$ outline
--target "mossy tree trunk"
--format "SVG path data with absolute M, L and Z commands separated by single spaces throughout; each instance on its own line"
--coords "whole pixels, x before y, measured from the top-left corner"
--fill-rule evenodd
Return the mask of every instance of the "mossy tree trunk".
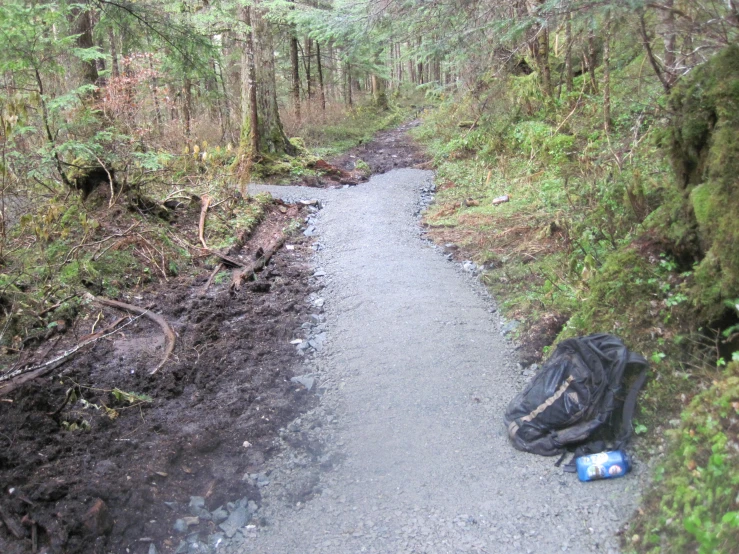
M 94 48 L 93 35 L 93 21 L 91 8 L 81 6 L 74 9 L 72 13 L 74 18 L 73 25 L 73 30 L 77 34 L 76 43 L 77 47 L 83 49 L 90 49 Z M 81 60 L 80 75 L 81 84 L 85 84 L 96 85 L 99 78 L 96 61 L 94 60 Z
M 241 162 L 254 162 L 262 153 L 294 155 L 296 151 L 284 132 L 280 118 L 277 101 L 276 92 L 273 36 L 269 23 L 266 19 L 264 8 L 256 1 L 254 6 L 245 6 L 242 10 L 242 17 L 249 29 L 246 39 L 246 47 L 242 56 L 242 128 L 240 144 Z M 248 178 L 248 170 L 244 176 Z

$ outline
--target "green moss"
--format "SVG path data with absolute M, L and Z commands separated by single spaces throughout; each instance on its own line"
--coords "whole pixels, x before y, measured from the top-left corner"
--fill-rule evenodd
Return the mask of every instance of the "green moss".
M 739 219 L 736 215 L 739 211 L 739 47 L 731 46 L 697 69 L 674 91 L 670 103 L 676 114 L 672 126 L 670 152 L 678 183 L 687 193 L 683 201 L 672 208 L 671 219 L 671 235 L 679 241 L 696 234 L 697 257 L 702 258 L 696 272 L 696 295 L 707 319 L 718 318 L 723 310 L 720 300 L 739 296 Z
M 696 396 L 682 415 L 681 422 L 676 430 L 669 432 L 671 444 L 665 459 L 657 469 L 655 483 L 643 501 L 649 509 L 637 516 L 625 538 L 638 553 L 668 553 L 696 552 L 706 554 L 734 552 L 739 540 L 739 512 L 736 500 L 739 496 L 739 451 L 735 426 L 739 412 L 739 363 L 732 363 L 709 389 Z

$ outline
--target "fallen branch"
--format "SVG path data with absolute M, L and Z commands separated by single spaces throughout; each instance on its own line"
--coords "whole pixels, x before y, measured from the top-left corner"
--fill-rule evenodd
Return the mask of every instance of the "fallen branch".
M 218 273 L 223 268 L 223 264 L 219 263 L 215 268 L 209 277 L 209 278 L 201 291 L 201 296 L 205 295 L 211 285 L 213 280 Z
M 37 317 L 42 317 L 46 314 L 60 307 L 64 303 L 71 299 L 76 297 L 79 294 L 74 294 L 69 296 L 49 307 L 43 310 L 37 314 Z
M 208 249 L 207 245 L 204 238 L 204 229 L 206 217 L 211 198 L 207 195 L 203 195 L 201 202 L 201 210 L 199 222 L 199 238 L 203 248 Z
M 93 297 L 94 300 L 100 304 L 111 307 L 128 310 L 146 317 L 160 326 L 165 335 L 165 349 L 163 357 L 159 364 L 150 372 L 150 376 L 154 374 L 165 364 L 173 350 L 175 345 L 176 336 L 172 328 L 169 324 L 163 317 L 148 310 L 122 302 L 107 299 L 99 297 Z
M 240 290 L 242 281 L 247 280 L 253 277 L 255 273 L 265 267 L 273 255 L 280 249 L 287 239 L 287 235 L 282 233 L 263 254 L 250 265 L 238 270 L 234 271 L 232 278 L 231 290 Z
M 245 264 L 239 260 L 233 257 L 221 253 L 217 251 L 206 248 L 206 251 L 210 254 L 218 257 L 225 262 L 234 266 L 244 268 Z

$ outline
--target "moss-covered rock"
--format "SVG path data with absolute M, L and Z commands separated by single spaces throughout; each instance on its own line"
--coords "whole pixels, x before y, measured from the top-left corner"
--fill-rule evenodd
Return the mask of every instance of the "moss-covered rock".
M 722 299 L 739 297 L 739 175 L 739 47 L 732 45 L 698 68 L 675 89 L 670 99 L 670 106 L 674 114 L 669 141 L 669 151 L 678 186 L 683 191 L 681 208 L 672 211 L 668 234 L 677 242 L 692 242 L 697 250 L 696 255 L 701 261 L 696 269 L 697 297 L 700 306 L 709 318 L 718 316 L 723 309 Z

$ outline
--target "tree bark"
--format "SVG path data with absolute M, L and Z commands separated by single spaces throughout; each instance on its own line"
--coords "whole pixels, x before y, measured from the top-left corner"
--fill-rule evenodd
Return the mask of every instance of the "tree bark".
M 595 44 L 595 34 L 592 28 L 588 31 L 588 69 L 591 88 L 591 92 L 594 94 L 598 94 L 598 87 L 595 73 L 597 54 Z
M 318 75 L 319 85 L 319 93 L 322 111 L 326 111 L 326 99 L 324 87 L 323 73 L 321 60 L 320 43 L 316 42 L 316 58 L 317 64 L 316 66 Z
M 293 102 L 297 120 L 300 122 L 301 118 L 300 82 L 298 47 L 298 39 L 295 37 L 291 37 L 290 42 L 291 74 L 292 73 L 292 91 Z
M 565 62 L 565 71 L 566 91 L 569 93 L 573 92 L 573 78 L 572 55 L 573 40 L 572 33 L 572 14 L 568 12 L 566 23 L 566 39 Z
M 604 72 L 603 95 L 603 105 L 604 129 L 607 134 L 612 131 L 611 108 L 611 88 L 610 83 L 611 79 L 610 70 L 610 50 L 611 28 L 611 20 L 610 15 L 606 17 L 604 33 L 604 43 L 603 60 Z
M 677 59 L 676 54 L 676 42 L 675 15 L 673 11 L 674 5 L 674 0 L 664 0 L 663 4 L 666 9 L 660 11 L 662 15 L 661 21 L 664 47 L 665 51 L 664 56 L 664 76 L 666 81 L 670 87 L 674 84 L 677 78 L 676 63 Z
M 188 140 L 188 142 L 191 135 L 192 103 L 192 83 L 190 77 L 185 77 L 183 85 L 183 112 L 185 127 L 185 134 Z
M 373 99 L 375 106 L 382 110 L 388 109 L 388 103 L 386 89 L 386 81 L 381 77 L 373 74 L 371 78 L 372 80 L 372 87 Z
M 247 47 L 242 58 L 242 83 L 244 90 L 242 97 L 242 119 L 241 150 L 253 159 L 263 153 L 295 155 L 296 150 L 285 135 L 280 118 L 277 103 L 273 38 L 271 26 L 265 17 L 265 12 L 261 2 L 257 1 L 253 7 L 245 6 L 242 10 L 244 21 L 250 30 L 247 34 Z
M 312 41 L 310 38 L 306 38 L 304 45 L 304 64 L 306 76 L 306 81 L 307 85 L 306 87 L 307 97 L 309 100 L 312 99 L 313 91 L 313 78 L 311 73 Z
M 84 49 L 94 48 L 93 35 L 92 13 L 90 9 L 80 8 L 76 8 L 73 12 L 73 28 L 76 35 L 77 33 L 76 43 L 77 47 Z M 99 76 L 95 60 L 89 61 L 81 61 L 80 71 L 80 77 L 82 84 L 97 84 Z
M 116 38 L 113 29 L 109 27 L 108 32 L 108 37 L 110 45 L 111 62 L 111 66 L 112 76 L 117 79 L 120 75 L 120 69 L 118 55 L 117 51 Z
M 353 105 L 352 92 L 352 81 L 351 68 L 351 64 L 347 63 L 346 68 L 346 89 L 347 93 L 346 96 L 347 100 L 347 104 L 351 107 Z

